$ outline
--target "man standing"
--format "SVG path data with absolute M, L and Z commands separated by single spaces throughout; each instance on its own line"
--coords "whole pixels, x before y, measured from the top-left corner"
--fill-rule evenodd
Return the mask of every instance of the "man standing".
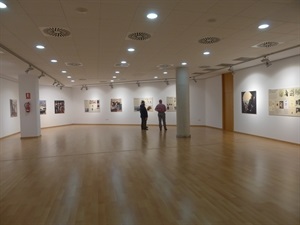
M 141 102 L 140 109 L 141 125 L 141 129 L 144 130 L 148 130 L 147 124 L 148 114 L 147 109 L 145 107 L 145 102 L 143 99 Z
M 161 131 L 162 129 L 162 123 L 164 127 L 164 130 L 167 130 L 166 125 L 166 118 L 165 114 L 166 110 L 166 106 L 162 103 L 162 100 L 159 100 L 159 104 L 155 107 L 155 111 L 159 112 L 158 113 L 159 127 Z

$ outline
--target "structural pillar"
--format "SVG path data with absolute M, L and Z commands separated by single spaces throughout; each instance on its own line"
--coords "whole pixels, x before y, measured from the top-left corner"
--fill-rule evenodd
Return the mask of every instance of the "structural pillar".
M 20 112 L 20 120 L 21 138 L 39 137 L 41 134 L 40 121 L 39 98 L 39 84 L 38 77 L 30 74 L 23 74 L 19 76 L 19 90 Z
M 176 88 L 177 114 L 177 137 L 182 138 L 190 137 L 190 114 L 189 93 L 189 76 L 187 67 L 177 67 L 176 70 Z

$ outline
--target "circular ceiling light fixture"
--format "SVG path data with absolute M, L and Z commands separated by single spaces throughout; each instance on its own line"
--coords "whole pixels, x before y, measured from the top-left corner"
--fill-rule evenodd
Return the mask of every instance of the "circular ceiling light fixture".
M 62 71 L 60 72 L 62 73 L 66 73 L 68 72 L 64 70 Z
M 44 49 L 46 48 L 42 45 L 36 45 L 36 48 L 39 49 Z
M 57 63 L 58 61 L 56 59 L 52 59 L 51 62 L 53 63 Z
M 136 50 L 133 48 L 128 48 L 128 50 L 127 48 L 128 52 L 134 52 Z
M 187 63 L 186 62 L 182 62 L 181 65 L 187 65 Z
M 120 62 L 123 64 L 124 64 L 128 63 L 124 60 Z
M 155 13 L 149 13 L 148 15 L 147 13 L 147 18 L 152 20 L 157 18 L 159 16 Z
M 209 51 L 205 51 L 204 53 L 203 51 L 203 55 L 209 55 L 211 53 Z
M 4 9 L 7 8 L 7 5 L 1 2 L 0 3 L 0 9 Z
M 269 27 L 269 24 L 262 24 L 257 27 L 260 29 L 265 29 Z

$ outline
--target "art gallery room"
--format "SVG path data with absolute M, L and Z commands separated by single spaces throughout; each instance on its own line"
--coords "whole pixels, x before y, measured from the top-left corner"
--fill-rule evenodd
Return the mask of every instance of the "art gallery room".
M 300 225 L 300 0 L 78 0 L 0 0 L 0 225 Z M 156 111 L 160 99 L 166 108 L 165 113 Z M 143 100 L 148 116 L 145 120 L 141 118 Z M 159 118 L 165 116 L 166 126 L 159 125 Z M 142 126 L 141 121 L 146 121 L 146 129 Z

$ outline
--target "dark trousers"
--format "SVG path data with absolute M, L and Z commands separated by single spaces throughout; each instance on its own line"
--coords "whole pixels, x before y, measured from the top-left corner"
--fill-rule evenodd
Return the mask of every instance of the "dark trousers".
M 165 130 L 167 129 L 166 126 L 166 117 L 164 112 L 162 113 L 158 113 L 159 126 L 160 130 L 162 129 L 162 125 L 163 125 Z
M 141 129 L 143 129 L 143 130 L 147 128 L 147 118 L 141 118 Z

